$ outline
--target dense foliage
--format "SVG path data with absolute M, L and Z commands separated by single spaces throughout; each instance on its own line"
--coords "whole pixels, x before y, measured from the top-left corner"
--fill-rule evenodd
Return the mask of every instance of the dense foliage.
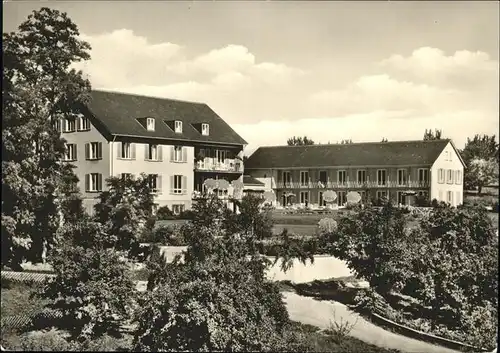
M 484 208 L 471 206 L 465 206 L 454 208 L 441 204 L 434 208 L 427 217 L 421 219 L 418 228 L 408 229 L 403 211 L 395 208 L 389 203 L 380 210 L 368 207 L 353 216 L 345 217 L 339 220 L 337 231 L 325 232 L 322 237 L 328 252 L 347 262 L 348 266 L 361 277 L 369 281 L 372 288 L 385 297 L 394 292 L 413 297 L 429 312 L 428 316 L 434 323 L 452 330 L 467 332 L 469 342 L 487 347 L 492 345 L 496 338 L 495 325 L 498 306 L 498 236 Z
M 60 328 L 69 332 L 73 338 L 84 341 L 90 338 L 100 337 L 106 334 L 118 334 L 121 325 L 129 318 L 134 305 L 135 286 L 131 278 L 130 267 L 124 257 L 111 246 L 113 237 L 106 233 L 105 228 L 100 224 L 85 217 L 79 223 L 66 225 L 61 232 L 59 244 L 50 255 L 50 262 L 56 275 L 55 279 L 50 279 L 40 294 L 43 298 L 50 300 L 49 307 L 61 311 L 64 319 L 58 321 Z
M 178 259 L 167 265 L 164 260 L 156 269 L 163 274 L 155 277 L 155 283 L 140 301 L 137 319 L 138 325 L 135 340 L 135 350 L 190 351 L 280 351 L 304 347 L 295 346 L 286 333 L 289 324 L 288 315 L 277 286 L 265 278 L 265 271 L 271 262 L 259 255 L 254 244 L 258 235 L 252 231 L 236 234 L 226 228 L 226 217 L 231 213 L 216 196 L 211 195 L 201 199 L 193 205 L 194 221 L 185 227 L 185 235 L 188 247 L 182 262 Z M 242 229 L 246 229 L 243 223 Z
M 103 225 L 106 233 L 113 237 L 112 246 L 119 250 L 136 251 L 139 244 L 139 236 L 146 223 L 152 217 L 153 198 L 154 198 L 147 175 L 142 174 L 138 177 L 124 178 L 112 177 L 107 179 L 107 190 L 99 194 L 99 203 L 95 205 L 95 220 Z
M 2 223 L 7 223 L 2 228 L 2 265 L 17 268 L 25 257 L 34 262 L 41 262 L 43 249 L 52 245 L 53 237 L 60 221 L 60 204 L 77 192 L 74 187 L 74 177 L 71 166 L 60 162 L 65 153 L 65 147 L 58 128 L 61 119 L 75 120 L 79 115 L 79 104 L 87 101 L 90 84 L 79 72 L 69 68 L 72 63 L 89 59 L 89 44 L 79 39 L 78 27 L 64 13 L 46 8 L 34 12 L 21 24 L 16 32 L 3 33 L 3 38 L 2 125 Z
M 491 136 L 485 135 L 484 136 L 476 135 L 472 139 L 468 138 L 465 147 L 461 152 L 461 155 L 466 165 L 464 179 L 465 188 L 468 190 L 472 190 L 477 189 L 480 195 L 483 187 L 492 184 L 498 183 L 499 146 L 495 135 Z

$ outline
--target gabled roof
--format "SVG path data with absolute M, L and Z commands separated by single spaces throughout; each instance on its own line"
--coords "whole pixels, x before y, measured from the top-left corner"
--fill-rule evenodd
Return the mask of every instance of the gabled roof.
M 304 146 L 282 146 L 260 147 L 249 157 L 245 164 L 245 169 L 263 169 L 308 167 L 359 166 L 410 165 L 432 165 L 450 141 L 449 139 L 424 141 L 422 140 L 414 141 L 376 142 L 343 144 L 314 145 Z
M 263 186 L 266 185 L 262 182 L 258 180 L 253 177 L 248 175 L 244 175 L 243 177 L 243 181 L 244 185 L 259 186 Z
M 103 126 L 108 133 L 112 135 L 140 137 L 218 143 L 236 145 L 244 145 L 248 143 L 241 137 L 220 117 L 206 104 L 169 99 L 142 96 L 123 93 L 95 90 L 91 91 L 91 100 L 87 107 L 90 112 Z M 151 117 L 155 118 L 155 131 L 147 131 L 137 119 Z M 176 133 L 164 122 L 178 120 L 183 121 L 183 133 Z M 201 123 L 209 123 L 210 132 L 208 136 L 202 135 L 195 126 Z

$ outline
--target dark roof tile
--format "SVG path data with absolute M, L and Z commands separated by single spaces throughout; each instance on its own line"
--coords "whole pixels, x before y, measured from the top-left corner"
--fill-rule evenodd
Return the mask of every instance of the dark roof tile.
M 247 175 L 244 175 L 243 177 L 243 181 L 244 185 L 260 186 L 264 186 L 265 184 L 251 176 Z
M 315 145 L 305 146 L 284 146 L 260 147 L 249 157 L 245 164 L 245 170 L 257 169 L 311 167 L 354 166 L 401 165 L 428 165 L 433 164 L 450 140 L 444 139 L 443 140 L 378 142 L 343 144 Z
M 159 138 L 240 145 L 244 145 L 248 143 L 241 137 L 220 117 L 206 104 L 169 99 L 142 96 L 123 93 L 93 90 L 88 108 L 93 115 L 101 122 L 112 135 L 122 135 L 155 138 Z M 147 131 L 136 119 L 150 117 L 155 118 L 155 131 Z M 164 121 L 179 120 L 183 122 L 183 133 L 175 133 Z M 202 135 L 192 124 L 208 123 L 210 131 L 208 136 Z

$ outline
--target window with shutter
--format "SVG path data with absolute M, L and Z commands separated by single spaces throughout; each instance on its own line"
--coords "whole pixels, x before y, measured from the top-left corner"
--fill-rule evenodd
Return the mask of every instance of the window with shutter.
M 87 192 L 98 192 L 102 191 L 102 174 L 98 173 L 91 173 L 86 175 L 86 188 Z
M 90 122 L 88 118 L 83 117 L 79 117 L 78 120 L 77 130 L 80 131 L 89 131 L 90 129 Z
M 173 178 L 173 193 L 176 194 L 182 194 L 182 176 L 180 175 L 174 175 Z
M 88 144 L 86 144 L 86 153 L 87 159 L 91 160 L 95 160 L 102 159 L 102 143 L 100 142 L 92 142 Z
M 172 149 L 172 159 L 170 159 L 174 162 L 184 162 L 183 151 L 184 150 L 182 146 L 173 146 Z

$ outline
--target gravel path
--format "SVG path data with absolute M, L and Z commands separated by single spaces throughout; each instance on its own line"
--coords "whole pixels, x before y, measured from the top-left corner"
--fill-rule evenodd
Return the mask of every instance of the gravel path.
M 403 352 L 422 352 L 435 353 L 439 352 L 448 353 L 457 353 L 457 351 L 427 343 L 400 335 L 383 329 L 375 325 L 361 317 L 351 311 L 343 304 L 331 301 L 321 301 L 308 297 L 303 297 L 291 292 L 285 292 L 283 295 L 291 320 L 316 326 L 322 328 L 328 328 L 330 321 L 356 323 L 351 332 L 351 336 L 380 347 L 391 349 L 397 349 Z

